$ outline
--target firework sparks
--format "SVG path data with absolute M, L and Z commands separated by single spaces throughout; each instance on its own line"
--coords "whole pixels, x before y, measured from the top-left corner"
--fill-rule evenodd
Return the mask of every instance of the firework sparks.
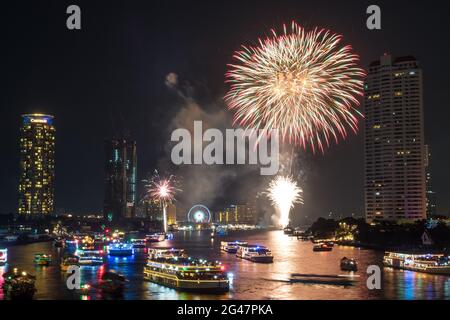
M 226 76 L 231 87 L 225 98 L 229 108 L 235 114 L 235 122 L 247 128 L 272 129 L 279 129 L 282 140 L 305 147 L 309 144 L 313 150 L 317 147 L 323 152 L 324 146 L 328 146 L 331 138 L 338 142 L 339 137 L 346 138 L 348 126 L 356 134 L 358 121 L 356 115 L 362 115 L 354 108 L 360 104 L 357 97 L 362 95 L 364 71 L 357 66 L 358 56 L 353 54 L 351 46 L 340 46 L 342 37 L 324 29 L 307 32 L 293 21 L 290 32 L 284 25 L 284 32 L 280 36 L 272 29 L 272 36 L 260 41 L 258 47 L 243 47 L 242 51 L 236 52 L 234 57 L 239 63 L 229 65 L 230 69 Z
M 268 196 L 274 206 L 278 209 L 279 217 L 278 224 L 283 227 L 289 226 L 289 213 L 291 208 L 293 208 L 296 203 L 303 203 L 302 193 L 303 193 L 302 189 L 298 187 L 296 182 L 290 177 L 286 176 L 278 176 L 272 180 L 267 191 Z
M 181 190 L 177 188 L 176 178 L 172 175 L 168 178 L 164 178 L 160 177 L 159 172 L 155 170 L 154 174 L 147 186 L 148 194 L 152 199 L 160 201 L 163 211 L 163 216 L 164 232 L 167 232 L 167 204 L 173 202 L 175 198 L 176 193 Z

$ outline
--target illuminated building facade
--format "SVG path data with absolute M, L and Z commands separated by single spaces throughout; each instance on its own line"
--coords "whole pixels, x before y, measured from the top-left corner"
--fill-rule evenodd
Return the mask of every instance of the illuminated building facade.
M 170 204 L 167 204 L 167 226 L 174 225 L 177 223 L 176 210 L 176 205 L 172 203 L 168 203 Z
M 138 207 L 137 217 L 142 218 L 144 218 L 151 222 L 162 222 L 163 220 L 163 213 L 162 206 L 159 200 L 155 200 L 147 197 L 142 199 L 141 200 Z
M 105 171 L 105 185 L 104 208 L 104 215 L 109 221 L 116 222 L 125 219 L 132 218 L 135 216 L 137 188 L 137 167 L 136 142 L 123 139 L 116 139 L 106 142 L 105 152 L 106 156 Z
M 248 203 L 244 205 L 232 205 L 220 211 L 216 212 L 216 222 L 224 224 L 256 224 L 256 203 Z
M 429 150 L 429 146 L 425 145 L 425 159 L 426 181 L 426 199 L 427 217 L 429 218 L 436 215 L 437 214 L 436 209 L 436 195 L 434 191 L 433 190 L 432 182 L 431 163 L 431 153 Z
M 365 207 L 366 219 L 369 223 L 384 220 L 402 222 L 407 222 L 425 219 L 426 215 L 426 194 L 425 155 L 423 119 L 422 71 L 416 59 L 412 57 L 401 57 L 394 60 L 390 55 L 384 55 L 377 61 L 370 64 L 365 86 Z
M 19 206 L 18 210 L 19 214 L 34 215 L 43 215 L 52 214 L 54 209 L 54 188 L 55 166 L 55 136 L 54 117 L 50 115 L 37 114 L 22 115 L 22 124 L 20 128 L 20 166 L 19 189 Z

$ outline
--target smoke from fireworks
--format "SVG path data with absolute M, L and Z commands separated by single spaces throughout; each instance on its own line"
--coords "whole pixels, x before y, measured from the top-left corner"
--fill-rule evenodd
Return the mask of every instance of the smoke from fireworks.
M 303 191 L 298 187 L 296 182 L 291 179 L 293 178 L 286 176 L 278 176 L 270 182 L 269 187 L 267 191 L 268 196 L 272 203 L 277 209 L 279 213 L 279 217 L 278 224 L 282 227 L 286 227 L 289 223 L 289 213 L 291 208 L 293 208 L 296 203 L 303 203 L 302 195 Z
M 259 47 L 243 47 L 242 51 L 235 52 L 234 57 L 239 63 L 229 65 L 230 69 L 227 74 L 227 82 L 231 83 L 231 88 L 225 97 L 229 109 L 234 111 L 234 122 L 248 128 L 271 129 L 279 129 L 282 140 L 305 147 L 309 144 L 313 150 L 317 147 L 323 152 L 324 146 L 328 146 L 331 137 L 338 143 L 338 136 L 345 138 L 347 125 L 353 132 L 357 131 L 357 115 L 361 114 L 353 107 L 360 105 L 356 97 L 362 95 L 364 71 L 357 66 L 358 56 L 352 53 L 352 46 L 341 46 L 341 36 L 323 29 L 307 32 L 293 21 L 290 32 L 284 25 L 284 33 L 278 36 L 273 29 L 271 37 L 259 41 Z

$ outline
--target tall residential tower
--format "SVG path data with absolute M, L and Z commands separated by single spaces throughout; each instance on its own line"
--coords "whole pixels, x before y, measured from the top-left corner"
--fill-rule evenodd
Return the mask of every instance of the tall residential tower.
M 384 55 L 378 60 L 370 64 L 365 87 L 365 111 L 366 115 L 365 128 L 365 204 L 366 220 L 370 222 L 386 220 L 401 222 L 420 220 L 426 218 L 426 196 L 425 157 L 423 116 L 422 71 L 417 60 L 410 56 L 393 59 L 390 55 Z
M 118 222 L 124 219 L 135 217 L 137 184 L 137 169 L 136 142 L 123 139 L 116 139 L 106 142 L 105 153 L 106 157 L 105 170 L 105 185 L 104 208 L 104 214 L 107 219 L 114 222 Z
M 52 214 L 54 209 L 54 186 L 55 164 L 55 128 L 53 124 L 54 119 L 52 115 L 36 114 L 27 114 L 22 116 L 22 123 L 20 129 L 20 166 L 19 189 L 19 205 L 18 210 L 19 214 L 36 215 L 43 215 Z

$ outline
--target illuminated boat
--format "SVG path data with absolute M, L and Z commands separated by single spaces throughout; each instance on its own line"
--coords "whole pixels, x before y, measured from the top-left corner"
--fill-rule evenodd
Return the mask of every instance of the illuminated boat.
M 62 259 L 60 266 L 61 267 L 61 271 L 66 272 L 70 266 L 78 266 L 79 264 L 79 257 L 75 255 L 71 254 L 66 254 Z
M 40 253 L 36 253 L 34 257 L 34 264 L 40 266 L 48 266 L 51 264 L 52 260 L 52 256 L 47 254 Z
M 103 255 L 103 251 L 101 250 L 77 250 L 75 254 L 78 258 L 78 264 L 81 266 L 93 266 L 102 265 L 104 262 Z
M 165 240 L 165 234 L 163 233 L 154 233 L 156 234 L 151 234 L 146 236 L 147 241 L 150 242 L 161 242 Z
M 7 250 L 6 248 L 4 249 L 0 249 L 0 266 L 3 265 L 5 265 L 7 262 L 8 253 L 7 255 Z
M 283 229 L 284 233 L 285 234 L 289 235 L 293 234 L 294 231 L 292 227 L 288 226 Z
M 313 251 L 316 252 L 327 252 L 332 251 L 333 247 L 329 246 L 325 243 L 318 243 L 320 244 L 315 244 L 313 247 Z
M 10 271 L 2 275 L 4 279 L 3 288 L 3 292 L 5 297 L 12 300 L 31 300 L 36 292 L 35 283 L 36 278 L 32 275 L 28 274 L 26 271 L 22 271 L 17 268 L 15 268 Z
M 115 242 L 108 245 L 108 254 L 111 256 L 130 256 L 134 254 L 134 252 L 133 245 L 131 244 L 119 242 Z
M 348 286 L 351 286 L 357 283 L 359 276 L 351 275 L 331 275 L 309 274 L 300 274 L 294 273 L 296 274 L 291 274 L 291 278 L 287 281 L 290 283 L 316 284 L 323 285 Z
M 89 236 L 84 236 L 86 237 L 82 238 L 79 244 L 79 248 L 82 250 L 95 250 L 94 243 L 94 239 Z
M 239 246 L 240 245 L 244 245 L 248 244 L 245 242 L 233 241 L 235 242 L 221 241 L 221 250 L 226 252 L 229 253 L 237 253 Z
M 65 245 L 69 247 L 74 247 L 78 245 L 78 241 L 75 237 L 72 237 L 65 239 Z
M 150 249 L 147 264 L 144 269 L 144 279 L 155 283 L 161 285 L 173 288 L 182 291 L 188 291 L 218 293 L 229 291 L 229 281 L 225 272 L 225 267 L 219 263 L 200 259 L 194 259 L 185 255 L 184 250 L 170 249 Z
M 350 258 L 345 257 L 341 259 L 340 264 L 340 269 L 343 271 L 352 271 L 356 272 L 357 270 L 358 269 L 356 260 L 351 258 Z
M 263 246 L 257 245 L 240 244 L 237 251 L 236 256 L 240 258 L 254 262 L 261 263 L 272 263 L 273 261 L 273 256 L 271 252 L 268 248 Z
M 142 248 L 146 248 L 146 239 L 133 239 L 132 238 L 131 243 L 135 249 L 138 248 L 136 249 Z
M 419 272 L 434 274 L 450 275 L 450 266 L 449 257 L 443 254 L 419 254 L 405 253 L 385 252 L 383 260 L 384 265 L 396 269 L 401 269 Z

